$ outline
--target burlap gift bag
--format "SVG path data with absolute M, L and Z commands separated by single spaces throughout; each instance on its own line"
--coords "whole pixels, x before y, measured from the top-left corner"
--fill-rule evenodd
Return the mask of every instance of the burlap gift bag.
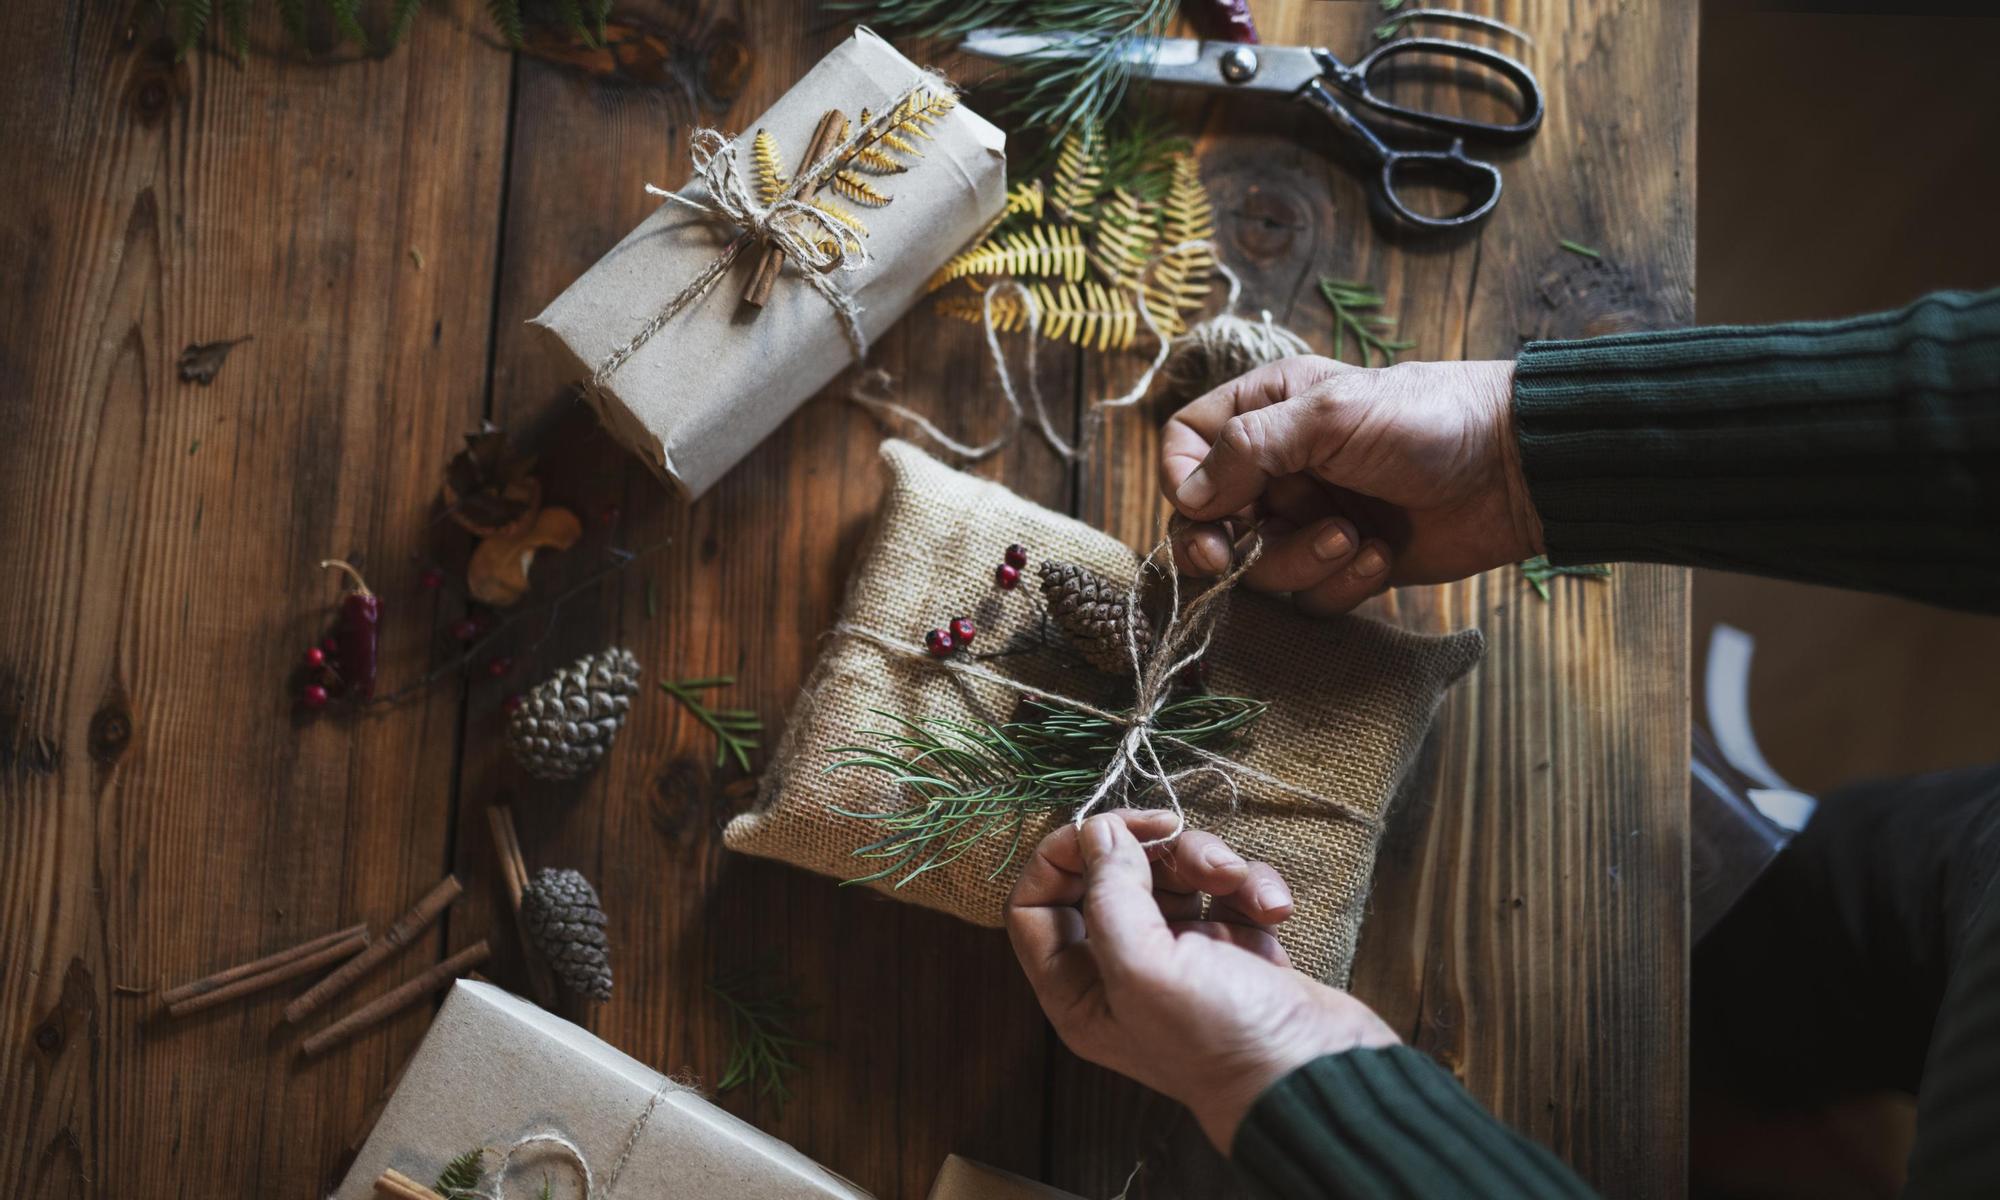
M 764 779 L 756 808 L 730 821 L 727 846 L 849 880 L 875 869 L 853 852 L 883 836 L 877 822 L 842 813 L 895 811 L 911 799 L 898 784 L 877 772 L 829 768 L 887 723 L 881 715 L 995 722 L 1010 720 L 1020 697 L 1008 687 L 939 669 L 936 663 L 876 643 L 918 648 L 926 631 L 962 614 L 975 617 L 982 651 L 1037 633 L 1043 608 L 1030 579 L 1011 592 L 993 586 L 993 570 L 1009 543 L 1021 542 L 1035 559 L 1064 559 L 1122 583 L 1133 579 L 1141 557 L 1108 535 L 1021 498 L 999 485 L 952 470 L 906 443 L 890 441 L 882 449 L 890 480 L 877 522 L 851 584 L 841 624 L 809 678 Z M 1243 854 L 1275 865 L 1294 891 L 1295 913 L 1279 936 L 1300 971 L 1339 984 L 1347 979 L 1383 819 L 1444 693 L 1480 659 L 1484 639 L 1475 629 L 1442 636 L 1413 633 L 1362 618 L 1311 619 L 1284 603 L 1238 590 L 1206 658 L 1210 690 L 1268 701 L 1269 709 L 1227 756 L 1256 773 L 1284 780 L 1295 790 L 1278 796 L 1252 778 L 1239 780 L 1235 795 L 1209 781 L 1182 787 L 1190 826 L 1217 833 Z M 984 926 L 997 926 L 1026 849 L 1063 818 L 1055 813 L 1030 821 L 1010 862 L 1011 838 L 989 839 L 952 864 L 901 884 L 889 878 L 869 886 Z M 1034 687 L 1099 703 L 1076 667 L 1056 654 L 1022 654 L 984 663 Z

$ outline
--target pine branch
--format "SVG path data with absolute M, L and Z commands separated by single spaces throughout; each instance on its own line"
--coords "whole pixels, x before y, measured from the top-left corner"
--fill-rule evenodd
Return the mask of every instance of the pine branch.
M 525 32 L 519 0 L 485 0 L 489 17 L 511 47 L 519 48 L 524 44 Z
M 401 44 L 407 37 L 421 8 L 422 0 L 395 0 L 394 6 L 385 40 L 385 49 L 393 49 Z
M 1545 555 L 1538 555 L 1519 563 L 1518 567 L 1545 603 L 1551 599 L 1548 583 L 1551 579 L 1561 576 L 1570 576 L 1590 578 L 1608 578 L 1612 573 L 1611 567 L 1600 564 L 1554 566 Z
M 1380 293 L 1367 283 L 1322 278 L 1319 283 L 1320 291 L 1333 310 L 1336 318 L 1334 358 L 1343 359 L 1347 335 L 1353 334 L 1360 352 L 1360 365 L 1373 367 L 1378 356 L 1383 366 L 1393 363 L 1400 352 L 1415 346 L 1415 341 L 1392 341 L 1388 336 L 1394 328 L 1395 319 L 1379 312 L 1385 300 Z
M 659 681 L 660 688 L 685 705 L 692 714 L 715 733 L 718 739 L 717 767 L 721 766 L 732 756 L 746 774 L 751 770 L 748 751 L 759 747 L 759 742 L 743 735 L 762 731 L 761 719 L 751 710 L 712 710 L 698 698 L 697 693 L 734 684 L 733 675 L 678 681 Z
M 833 809 L 847 817 L 881 822 L 887 835 L 854 851 L 857 857 L 885 862 L 880 869 L 848 883 L 871 883 L 894 876 L 898 889 L 927 872 L 946 867 L 987 842 L 1007 838 L 1007 850 L 989 878 L 998 878 L 1018 855 L 1027 821 L 1034 816 L 1073 810 L 1093 793 L 1126 733 L 1123 725 L 1095 716 L 1030 702 L 1023 706 L 1024 719 L 1000 725 L 932 719 L 913 720 L 878 712 L 893 727 L 863 732 L 881 745 L 846 747 L 835 752 L 847 756 L 826 770 L 859 769 L 883 773 L 914 796 L 906 806 L 886 813 Z M 1194 694 L 1170 702 L 1159 711 L 1153 744 L 1168 772 L 1197 764 L 1196 752 L 1232 741 L 1263 715 L 1265 703 L 1240 697 Z
M 226 38 L 232 51 L 240 62 L 246 61 L 249 53 L 249 0 L 223 0 L 223 23 Z
M 336 30 L 343 40 L 351 40 L 365 52 L 369 44 L 368 36 L 359 19 L 359 0 L 325 0 Z
M 749 1084 L 759 1096 L 772 1096 L 780 1108 L 791 1096 L 785 1078 L 804 1069 L 793 1057 L 794 1050 L 815 1044 L 794 1035 L 793 1028 L 803 1011 L 797 1000 L 797 985 L 766 970 L 740 970 L 720 975 L 708 985 L 709 991 L 724 1005 L 732 1046 L 728 1063 L 715 1087 L 718 1092 Z
M 484 1175 L 483 1159 L 486 1153 L 484 1147 L 475 1147 L 452 1159 L 442 1171 L 432 1189 L 446 1200 L 468 1200 L 479 1195 Z

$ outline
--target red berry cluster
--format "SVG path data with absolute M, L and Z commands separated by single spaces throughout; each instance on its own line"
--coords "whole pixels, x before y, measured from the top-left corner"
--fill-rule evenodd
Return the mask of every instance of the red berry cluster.
M 1008 546 L 1004 553 L 1004 561 L 996 568 L 995 579 L 998 586 L 1004 589 L 1012 589 L 1018 585 L 1022 571 L 1028 564 L 1028 555 L 1025 547 L 1017 543 Z
M 340 694 L 344 689 L 338 666 L 339 641 L 330 635 L 316 645 L 308 647 L 304 655 L 305 675 L 308 681 L 300 691 L 300 703 L 307 709 L 319 709 L 324 707 L 334 695 Z
M 933 656 L 943 658 L 970 644 L 976 633 L 976 626 L 970 618 L 961 616 L 951 620 L 946 628 L 934 628 L 925 635 L 925 646 Z

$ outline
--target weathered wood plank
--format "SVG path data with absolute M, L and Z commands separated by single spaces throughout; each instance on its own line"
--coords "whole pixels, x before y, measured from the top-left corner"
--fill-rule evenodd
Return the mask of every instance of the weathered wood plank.
M 1032 1173 L 1040 1168 L 1045 1029 L 1002 938 L 783 867 L 722 852 L 720 825 L 744 799 L 725 792 L 740 773 L 716 766 L 714 737 L 651 685 L 660 676 L 737 675 L 727 704 L 759 711 L 774 741 L 831 623 L 879 493 L 876 426 L 832 390 L 805 408 L 696 505 L 682 504 L 596 428 L 521 326 L 654 208 L 642 185 L 678 186 L 687 179 L 686 138 L 696 122 L 738 132 L 846 34 L 846 26 L 813 28 L 799 4 L 643 8 L 684 64 L 740 63 L 740 74 L 696 68 L 656 89 L 636 88 L 526 58 L 520 66 L 498 304 L 493 416 L 541 449 L 551 496 L 590 513 L 609 500 L 622 507 L 619 523 L 537 570 L 538 592 L 582 576 L 607 544 L 669 546 L 604 587 L 567 605 L 541 646 L 520 651 L 514 676 L 470 691 L 457 862 L 473 894 L 454 921 L 453 940 L 495 930 L 500 981 L 517 981 L 512 933 L 495 919 L 500 901 L 480 805 L 502 791 L 512 794 L 529 867 L 578 866 L 598 884 L 611 917 L 617 989 L 609 1005 L 574 1016 L 645 1062 L 715 1081 L 729 1056 L 725 1021 L 707 986 L 719 969 L 770 962 L 803 985 L 807 1070 L 784 1109 L 735 1091 L 720 1101 L 882 1196 L 922 1196 L 946 1154 L 958 1149 Z M 508 760 L 499 737 L 501 699 L 566 661 L 615 641 L 637 652 L 650 678 L 608 764 L 588 781 L 565 788 L 531 785 Z M 891 332 L 870 356 L 900 380 L 902 399 L 952 427 L 981 430 L 1001 405 L 974 329 L 927 317 Z M 1020 489 L 1062 505 L 1065 475 L 1044 448 L 1024 445 L 986 468 Z M 1066 363 L 1048 364 L 1069 420 Z
M 1553 1147 L 1609 1195 L 1679 1195 L 1685 1178 L 1686 806 L 1686 574 L 1666 568 L 1621 568 L 1609 586 L 1566 581 L 1544 605 L 1512 569 L 1449 587 L 1400 590 L 1365 611 L 1419 628 L 1483 627 L 1491 646 L 1485 664 L 1448 699 L 1424 765 L 1384 846 L 1352 986 L 1410 1041 L 1444 1060 L 1499 1116 Z M 1546 127 L 1524 151 L 1501 157 L 1507 186 L 1497 213 L 1478 237 L 1432 243 L 1399 239 L 1369 221 L 1360 179 L 1322 151 L 1329 134 L 1319 117 L 1243 100 L 1196 110 L 1205 177 L 1217 199 L 1222 256 L 1246 275 L 1245 310 L 1268 309 L 1324 352 L 1332 350 L 1332 315 L 1314 289 L 1320 275 L 1366 279 L 1380 285 L 1415 358 L 1509 357 L 1521 342 L 1692 320 L 1694 11 L 1680 6 L 1509 3 L 1494 11 L 1538 38 L 1523 54 L 1549 91 Z M 1055 1181 L 1087 1195 L 1115 1192 L 1137 1156 L 1149 1159 L 1147 1197 L 1229 1195 L 1227 1172 L 1190 1122 L 1103 1073 L 1060 1054 L 1052 1076 L 1052 1127 L 1072 1131 L 1055 1149 Z M 1139 545 L 1157 536 L 1164 512 L 1154 475 L 1155 422 L 1116 416 L 1082 485 L 1083 516 Z M 1377 14 L 1372 4 L 1259 4 L 1256 16 L 1267 40 L 1362 52 Z M 1087 373 L 1085 396 L 1114 395 L 1130 370 Z M 1601 249 L 1602 261 L 1559 248 L 1565 236 Z
M 458 425 L 476 415 L 484 372 L 496 221 L 475 199 L 498 190 L 507 82 L 505 57 L 469 45 L 451 19 L 426 16 L 406 48 L 387 59 L 330 67 L 290 59 L 270 9 L 246 66 L 204 51 L 179 64 L 118 4 L 11 7 L 0 21 L 20 65 L 0 82 L 0 127 L 15 171 L 0 205 L 0 254 L 12 267 L 0 305 L 0 410 L 6 422 L 0 490 L 0 692 L 0 909 L 8 935 L 0 952 L 0 1178 L 11 1193 L 42 1196 L 163 1194 L 189 1185 L 219 1195 L 310 1191 L 423 1022 L 415 1013 L 319 1064 L 297 1066 L 294 1035 L 272 1036 L 284 990 L 169 1025 L 147 1021 L 150 999 L 127 992 L 202 974 L 354 920 L 391 918 L 442 871 L 458 700 L 447 691 L 383 719 L 298 721 L 286 679 L 319 631 L 337 584 L 314 563 L 334 553 L 363 559 L 394 614 L 383 657 L 391 674 L 424 662 L 429 634 L 410 618 L 433 468 Z M 246 336 L 208 388 L 179 381 L 174 360 L 187 344 Z M 433 960 L 435 937 L 361 993 Z

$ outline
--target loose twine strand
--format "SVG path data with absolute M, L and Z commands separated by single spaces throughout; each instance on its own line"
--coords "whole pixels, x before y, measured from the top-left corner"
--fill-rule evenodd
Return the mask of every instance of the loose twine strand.
M 836 314 L 855 362 L 865 358 L 869 342 L 860 324 L 861 306 L 829 278 L 834 271 L 851 271 L 873 260 L 871 255 L 839 220 L 804 197 L 856 150 L 899 121 L 905 105 L 921 92 L 948 93 L 952 86 L 934 72 L 922 72 L 918 81 L 814 162 L 797 172 L 768 205 L 760 200 L 744 173 L 736 141 L 712 128 L 697 129 L 688 139 L 693 176 L 705 187 L 707 199 L 699 199 L 646 184 L 645 191 L 738 230 L 719 255 L 662 306 L 632 336 L 609 353 L 591 377 L 592 386 L 601 387 L 640 348 L 678 315 L 707 295 L 747 247 L 771 244 L 779 247 Z
M 553 1146 L 584 1182 L 584 1200 L 597 1200 L 611 1195 L 641 1136 L 661 1102 L 670 1092 L 687 1089 L 669 1078 L 662 1081 L 629 1129 L 620 1153 L 605 1177 L 603 1187 L 599 1190 L 588 1158 L 577 1144 L 567 1136 L 552 1130 L 536 1131 L 516 1139 L 503 1152 L 490 1189 L 475 1193 L 484 1200 L 504 1200 L 502 1193 L 507 1173 L 515 1158 L 524 1150 L 534 1146 Z
M 955 438 L 919 412 L 893 400 L 893 379 L 879 368 L 866 372 L 850 393 L 849 400 L 878 416 L 905 423 L 951 454 L 965 461 L 979 461 L 1010 445 L 1031 411 L 1043 440 L 1067 463 L 1085 457 L 1108 410 L 1136 406 L 1162 374 L 1182 385 L 1207 381 L 1212 386 L 1263 363 L 1311 351 L 1295 333 L 1276 325 L 1267 309 L 1258 324 L 1233 314 L 1243 289 L 1240 277 L 1220 260 L 1215 243 L 1204 238 L 1181 242 L 1150 257 L 1133 285 L 1137 312 L 1157 345 L 1154 357 L 1128 392 L 1090 404 L 1081 438 L 1073 445 L 1056 430 L 1038 382 L 1037 354 L 1042 318 L 1040 306 L 1030 289 L 1014 278 L 990 286 L 982 296 L 982 329 L 1009 417 L 1001 430 L 989 441 L 973 445 Z M 1223 312 L 1171 339 L 1164 334 L 1148 302 L 1146 280 L 1156 268 L 1180 254 L 1198 250 L 1210 251 L 1214 268 L 1229 284 Z M 1025 384 L 1018 389 L 1000 340 L 995 305 L 1004 294 L 1018 297 L 1026 317 Z
M 1128 807 L 1134 796 L 1158 787 L 1176 819 L 1171 833 L 1144 843 L 1148 848 L 1172 842 L 1186 829 L 1186 813 L 1177 786 L 1198 775 L 1216 775 L 1229 792 L 1232 806 L 1240 800 L 1239 783 L 1255 783 L 1259 788 L 1330 810 L 1342 818 L 1374 831 L 1382 828 L 1378 817 L 1295 785 L 1242 762 L 1197 746 L 1157 727 L 1158 716 L 1172 698 L 1172 684 L 1177 675 L 1205 655 L 1227 606 L 1228 594 L 1262 554 L 1262 538 L 1253 533 L 1250 546 L 1236 564 L 1183 607 L 1178 573 L 1172 562 L 1172 528 L 1139 565 L 1126 594 L 1127 649 L 1134 668 L 1135 690 L 1132 708 L 1119 712 L 1018 680 L 976 662 L 954 658 L 939 660 L 901 640 L 846 621 L 835 624 L 833 634 L 861 639 L 894 656 L 936 665 L 953 675 L 998 685 L 1013 693 L 1080 712 L 1125 728 L 1117 749 L 1089 797 L 1071 815 L 1076 826 L 1109 802 Z M 1169 607 L 1148 654 L 1140 655 L 1136 634 L 1144 584 L 1149 574 L 1163 574 L 1169 582 Z M 1163 739 L 1202 764 L 1177 771 L 1166 770 L 1156 743 Z

